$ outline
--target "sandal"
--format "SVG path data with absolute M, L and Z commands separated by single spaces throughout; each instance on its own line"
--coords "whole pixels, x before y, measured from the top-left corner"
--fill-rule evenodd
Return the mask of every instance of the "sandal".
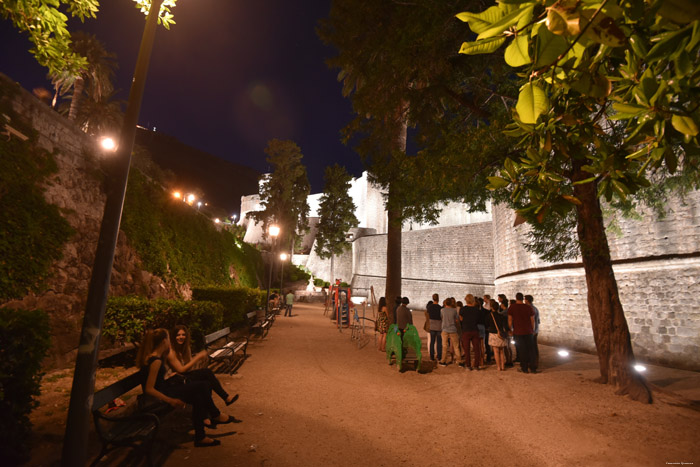
M 238 400 L 239 396 L 237 393 L 231 400 L 230 402 L 225 402 L 226 404 L 226 406 L 228 406 L 232 404 Z
M 221 444 L 220 440 L 216 439 L 212 439 L 211 441 L 195 440 L 194 442 L 194 446 L 197 447 L 204 447 L 217 446 Z
M 216 421 L 216 424 L 221 424 L 236 423 L 240 423 L 243 421 L 239 419 L 238 419 L 233 416 L 229 415 L 226 421 Z

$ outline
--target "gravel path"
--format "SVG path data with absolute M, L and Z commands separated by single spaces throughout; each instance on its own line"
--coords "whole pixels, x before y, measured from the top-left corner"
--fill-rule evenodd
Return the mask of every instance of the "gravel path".
M 400 374 L 373 345 L 373 330 L 368 330 L 368 344 L 360 349 L 350 341 L 350 332 L 339 333 L 323 315 L 323 307 L 316 304 L 296 304 L 293 318 L 278 316 L 267 338 L 250 342 L 248 358 L 236 375 L 220 377 L 229 391 L 241 393 L 240 400 L 226 411 L 245 421 L 240 424 L 224 425 L 209 432 L 223 441 L 221 447 L 195 448 L 189 440 L 170 453 L 165 466 L 299 466 L 395 466 L 499 465 L 520 466 L 653 466 L 676 462 L 700 462 L 700 444 L 696 441 L 700 412 L 680 403 L 678 398 L 661 393 L 653 405 L 644 405 L 613 394 L 612 388 L 591 382 L 598 374 L 596 357 L 576 353 L 567 361 L 560 360 L 553 348 L 541 346 L 541 373 L 536 375 L 521 374 L 512 369 L 502 373 L 491 367 L 484 371 L 468 372 L 456 366 L 431 370 L 424 374 L 408 371 Z M 697 394 L 698 374 L 690 372 L 684 382 L 688 395 Z M 423 312 L 413 314 L 417 325 L 421 330 Z

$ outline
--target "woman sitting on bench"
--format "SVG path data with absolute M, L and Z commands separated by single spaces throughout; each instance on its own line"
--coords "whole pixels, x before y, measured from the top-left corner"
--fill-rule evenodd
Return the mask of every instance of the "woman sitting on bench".
M 168 332 L 164 329 L 148 330 L 138 352 L 137 363 L 141 369 L 141 373 L 143 392 L 164 402 L 175 408 L 185 408 L 188 403 L 193 406 L 192 417 L 195 433 L 195 447 L 202 447 L 219 445 L 220 441 L 205 436 L 205 420 L 211 419 L 213 423 L 220 424 L 231 423 L 233 418 L 220 412 L 214 404 L 211 397 L 211 388 L 208 383 L 201 381 L 195 381 L 184 384 L 164 379 L 166 370 L 163 360 L 170 351 L 170 344 Z
M 205 381 L 209 383 L 213 391 L 220 396 L 227 406 L 230 405 L 238 399 L 238 394 L 231 396 L 225 391 L 215 374 L 208 368 L 191 369 L 199 362 L 207 360 L 208 356 L 207 352 L 203 350 L 198 353 L 193 357 L 191 353 L 190 340 L 190 334 L 188 328 L 183 325 L 177 325 L 173 329 L 170 335 L 171 341 L 171 351 L 167 357 L 167 362 L 171 369 L 183 377 L 188 381 Z M 237 423 L 241 421 L 234 418 L 233 422 Z

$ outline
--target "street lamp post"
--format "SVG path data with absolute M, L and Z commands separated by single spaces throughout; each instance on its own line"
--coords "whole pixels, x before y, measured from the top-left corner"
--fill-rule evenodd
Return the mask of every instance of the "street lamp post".
M 280 293 L 282 293 L 283 284 L 284 266 L 284 262 L 287 260 L 288 256 L 286 253 L 281 253 L 280 256 L 281 263 L 280 270 L 281 268 L 280 275 Z
M 268 283 L 267 294 L 266 309 L 266 313 L 269 313 L 269 305 L 270 291 L 272 276 L 272 271 L 275 263 L 274 258 L 274 244 L 276 239 L 280 232 L 280 228 L 275 225 L 269 226 L 269 234 L 272 238 L 271 253 L 270 257 L 271 259 L 269 267 L 270 267 L 269 278 Z
M 114 257 L 135 136 L 148 67 L 153 46 L 159 13 L 163 0 L 153 0 L 146 22 L 137 61 L 117 152 L 114 160 L 110 162 L 108 182 L 106 189 L 106 200 L 88 293 L 86 306 L 78 350 L 66 426 L 61 463 L 65 467 L 84 466 L 86 462 L 90 412 L 93 399 L 96 367 L 100 340 Z

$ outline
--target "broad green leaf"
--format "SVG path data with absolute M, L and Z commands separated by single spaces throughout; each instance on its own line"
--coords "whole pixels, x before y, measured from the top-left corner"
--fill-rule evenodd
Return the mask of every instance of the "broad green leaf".
M 612 47 L 619 47 L 625 44 L 627 39 L 624 33 L 616 24 L 614 19 L 600 12 L 595 18 L 590 26 L 586 30 L 584 37 L 596 42 Z M 584 9 L 581 13 L 580 25 L 582 30 L 590 22 L 594 15 L 596 10 L 592 9 Z
M 550 103 L 544 91 L 536 85 L 532 83 L 527 83 L 521 88 L 516 106 L 516 110 L 521 121 L 524 123 L 534 124 L 542 113 L 548 110 Z
M 672 125 L 676 130 L 685 135 L 692 136 L 696 136 L 698 133 L 698 127 L 694 120 L 690 117 L 673 114 L 671 121 Z
M 647 107 L 631 104 L 616 103 L 612 104 L 613 109 L 617 112 L 621 113 L 630 114 L 639 114 L 647 112 L 649 110 Z
M 674 60 L 674 68 L 677 76 L 682 78 L 692 73 L 693 71 L 693 64 L 688 53 L 684 50 L 681 50 L 680 52 Z
M 551 32 L 545 27 L 540 27 L 537 35 L 535 65 L 538 68 L 553 65 L 559 56 L 567 50 L 568 44 L 566 39 L 561 36 L 556 35 Z
M 506 15 L 478 35 L 477 39 L 484 39 L 502 34 L 502 32 L 519 23 L 522 18 L 527 18 L 528 22 L 532 17 L 534 9 L 534 5 L 527 5 L 519 8 Z
M 506 37 L 495 37 L 478 41 L 472 42 L 464 42 L 460 48 L 459 53 L 470 55 L 483 54 L 491 53 L 498 49 L 505 41 Z
M 579 23 L 580 23 L 580 17 L 579 13 L 564 6 L 557 2 L 551 7 L 547 9 L 546 27 L 554 34 L 565 36 L 571 36 L 579 34 L 581 30 Z
M 489 28 L 492 24 L 497 22 L 503 15 L 503 13 L 497 5 L 491 7 L 480 13 L 475 13 L 467 12 L 459 13 L 456 17 L 462 21 L 468 23 L 470 28 L 474 33 L 479 34 Z
M 577 197 L 569 195 L 562 195 L 562 198 L 573 204 L 578 205 L 582 205 L 582 203 Z
M 611 92 L 612 88 L 612 84 L 608 78 L 602 75 L 598 74 L 593 75 L 587 72 L 585 72 L 580 74 L 579 78 L 571 84 L 571 88 L 583 94 L 595 98 L 603 98 L 608 96 Z
M 493 176 L 489 176 L 491 177 L 487 177 L 489 181 L 487 188 L 491 190 L 499 189 L 504 188 L 510 185 L 510 181 L 507 180 L 501 177 Z
M 671 33 L 664 34 L 661 38 L 650 50 L 646 57 L 646 61 L 651 64 L 656 61 L 666 58 L 674 52 L 682 39 L 682 34 L 683 30 L 679 30 Z
M 516 36 L 516 37 L 506 49 L 504 57 L 507 64 L 512 67 L 519 67 L 531 63 L 531 58 L 528 51 L 528 36 L 521 34 Z

